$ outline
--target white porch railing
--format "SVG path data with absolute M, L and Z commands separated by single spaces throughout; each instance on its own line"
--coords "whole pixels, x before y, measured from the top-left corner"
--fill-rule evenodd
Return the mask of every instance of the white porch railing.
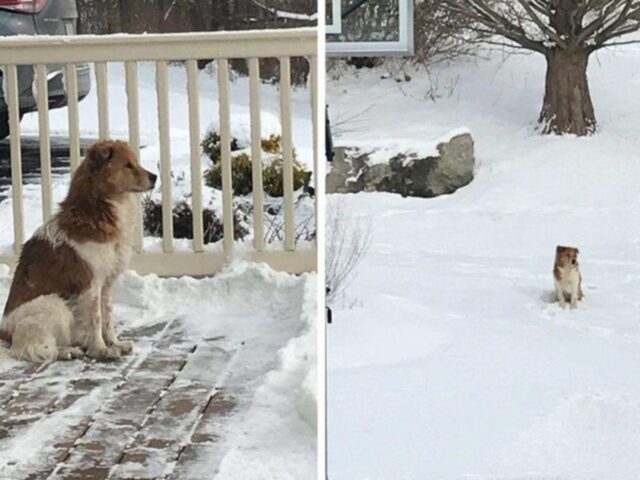
M 293 153 L 290 61 L 292 57 L 307 57 L 311 65 L 310 82 L 313 129 L 314 181 L 318 179 L 317 102 L 317 30 L 312 28 L 289 30 L 167 34 L 57 37 L 11 37 L 0 39 L 0 66 L 4 71 L 5 97 L 9 112 L 14 248 L 12 254 L 0 254 L 0 262 L 14 266 L 25 236 L 21 167 L 21 148 L 17 65 L 34 65 L 39 125 L 43 219 L 49 218 L 54 210 L 53 206 L 46 64 L 64 64 L 65 87 L 67 91 L 70 156 L 70 165 L 72 172 L 81 161 L 78 101 L 77 64 L 94 63 L 98 106 L 99 138 L 109 138 L 109 126 L 107 62 L 125 62 L 129 136 L 129 144 L 139 153 L 140 147 L 137 61 L 154 61 L 156 65 L 163 236 L 162 252 L 147 252 L 143 246 L 142 214 L 140 209 L 132 268 L 141 273 L 155 273 L 159 275 L 207 275 L 215 273 L 235 250 L 234 236 L 229 83 L 229 59 L 247 59 L 249 69 L 251 136 L 251 148 L 253 168 L 254 240 L 248 259 L 270 264 L 275 269 L 296 273 L 316 270 L 316 248 L 298 249 L 296 243 L 293 180 Z M 261 152 L 261 116 L 259 58 L 276 57 L 280 63 L 280 111 L 281 115 L 284 175 L 284 248 L 277 250 L 264 244 L 264 225 Z M 213 59 L 217 62 L 222 175 L 223 251 L 207 251 L 204 244 L 202 214 L 200 125 L 197 63 L 198 59 Z M 168 61 L 186 61 L 189 115 L 193 224 L 193 239 L 191 251 L 175 251 L 172 219 L 171 158 L 168 75 Z

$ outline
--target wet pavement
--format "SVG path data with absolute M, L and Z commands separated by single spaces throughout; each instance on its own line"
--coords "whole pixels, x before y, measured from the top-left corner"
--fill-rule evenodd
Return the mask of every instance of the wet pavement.
M 21 140 L 22 166 L 23 184 L 36 184 L 40 183 L 40 161 L 39 140 L 37 136 L 23 136 Z M 69 148 L 68 137 L 64 136 L 50 136 L 51 152 L 52 176 L 54 179 L 62 177 L 69 172 Z M 11 184 L 11 171 L 10 148 L 9 138 L 0 141 L 0 202 L 5 200 L 8 196 L 8 191 Z M 81 151 L 83 151 L 96 141 L 96 139 L 88 138 L 80 138 Z

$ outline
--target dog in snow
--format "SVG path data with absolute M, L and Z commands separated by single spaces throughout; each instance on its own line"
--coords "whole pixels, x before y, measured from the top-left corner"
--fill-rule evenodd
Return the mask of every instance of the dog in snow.
M 69 359 L 84 355 L 101 360 L 112 360 L 132 352 L 133 342 L 120 341 L 116 333 L 113 321 L 112 288 L 119 274 L 127 267 L 132 251 L 133 231 L 135 227 L 136 199 L 134 193 L 148 191 L 154 187 L 157 177 L 141 167 L 133 150 L 123 141 L 100 141 L 88 149 L 84 160 L 74 173 L 66 199 L 61 203 L 59 212 L 37 230 L 23 246 L 0 325 L 0 338 L 10 342 L 9 354 L 15 358 L 37 362 L 50 362 L 60 359 Z
M 568 303 L 572 309 L 577 307 L 577 301 L 582 300 L 583 294 L 581 286 L 582 280 L 581 274 L 579 268 L 578 257 L 579 251 L 577 247 L 557 246 L 556 251 L 555 263 L 553 271 L 555 283 L 556 297 L 561 307 L 566 308 Z

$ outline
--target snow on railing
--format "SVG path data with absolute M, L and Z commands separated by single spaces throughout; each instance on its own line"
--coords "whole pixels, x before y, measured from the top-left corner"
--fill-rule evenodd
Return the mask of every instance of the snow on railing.
M 25 240 L 25 226 L 22 185 L 18 66 L 34 65 L 39 129 L 43 220 L 49 219 L 53 212 L 53 206 L 47 74 L 46 64 L 64 64 L 64 83 L 68 100 L 68 122 L 71 172 L 75 170 L 81 161 L 78 98 L 77 64 L 94 64 L 98 110 L 98 131 L 100 140 L 110 138 L 107 62 L 125 62 L 129 142 L 136 152 L 140 153 L 140 137 L 137 62 L 155 61 L 159 138 L 163 238 L 161 252 L 144 251 L 142 209 L 138 208 L 137 229 L 132 267 L 141 273 L 155 273 L 161 275 L 205 275 L 215 273 L 234 252 L 234 231 L 229 82 L 229 59 L 247 59 L 249 75 L 254 227 L 254 241 L 248 258 L 270 264 L 273 268 L 296 273 L 313 270 L 316 266 L 316 248 L 299 249 L 296 244 L 293 180 L 293 160 L 291 77 L 291 57 L 307 57 L 310 63 L 310 88 L 312 108 L 314 180 L 317 181 L 318 147 L 316 127 L 317 103 L 317 30 L 312 28 L 282 30 L 196 33 L 51 37 L 8 37 L 0 39 L 0 64 L 5 76 L 4 96 L 9 116 L 14 246 L 14 254 L 0 254 L 0 262 L 13 266 Z M 283 155 L 283 174 L 284 248 L 276 250 L 264 246 L 264 195 L 262 185 L 260 81 L 259 58 L 278 57 L 280 65 L 280 103 Z M 217 62 L 221 148 L 223 227 L 223 251 L 206 250 L 204 245 L 199 97 L 197 61 L 201 59 L 213 59 Z M 168 65 L 170 61 L 186 61 L 190 140 L 190 158 L 193 222 L 193 239 L 191 251 L 174 250 L 171 166 Z

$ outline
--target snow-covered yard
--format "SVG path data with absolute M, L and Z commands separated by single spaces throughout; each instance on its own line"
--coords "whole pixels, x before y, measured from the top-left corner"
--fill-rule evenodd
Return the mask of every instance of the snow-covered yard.
M 0 478 L 10 480 L 21 478 L 132 478 L 297 480 L 316 476 L 316 311 L 315 274 L 293 276 L 237 259 L 213 278 L 203 279 L 142 277 L 130 272 L 119 281 L 115 302 L 116 320 L 122 333 L 136 342 L 134 355 L 107 365 L 80 360 L 39 367 L 11 360 L 0 345 Z M 189 177 L 188 118 L 184 66 L 170 66 L 171 137 L 174 199 L 188 193 Z M 140 64 L 139 78 L 141 113 L 142 163 L 154 172 L 159 158 L 154 69 L 152 64 Z M 126 103 L 123 65 L 109 65 L 110 120 L 112 137 L 127 139 Z M 307 89 L 294 90 L 294 140 L 300 161 L 311 166 L 311 117 Z M 248 136 L 248 81 L 239 77 L 232 82 L 232 133 L 240 138 Z M 200 71 L 202 134 L 217 119 L 217 94 L 215 70 Z M 39 184 L 24 185 L 25 224 L 27 237 L 42 223 Z M 263 84 L 263 136 L 279 132 L 277 87 Z M 96 89 L 79 105 L 82 138 L 97 138 Z M 0 202 L 0 250 L 9 251 L 13 242 L 11 197 Z M 59 136 L 67 135 L 66 109 L 51 111 L 51 132 Z M 56 175 L 54 186 L 54 202 L 62 200 L 68 188 L 68 175 Z M 0 265 L 0 306 L 5 303 L 12 276 Z M 22 120 L 22 132 L 30 137 L 37 133 L 37 115 L 29 114 Z M 220 194 L 205 187 L 205 201 L 220 206 Z M 145 246 L 153 248 L 160 242 L 157 238 L 146 237 Z M 176 249 L 190 249 L 191 241 L 176 241 Z M 210 162 L 203 156 L 203 170 Z
M 543 94 L 544 59 L 536 56 L 491 54 L 488 60 L 461 61 L 436 68 L 432 76 L 439 97 L 436 102 L 424 98 L 429 86 L 425 73 L 412 73 L 413 81 L 397 85 L 392 79 L 381 80 L 384 70 L 360 70 L 328 83 L 328 99 L 334 122 L 367 112 L 345 125 L 335 143 L 350 145 L 370 142 L 415 149 L 460 127 L 470 128 L 476 142 L 476 179 L 468 186 L 449 196 L 426 200 L 379 193 L 333 196 L 328 200 L 345 204 L 350 214 L 372 219 L 371 247 L 352 285 L 334 306 L 334 323 L 328 329 L 329 477 L 333 480 L 510 479 L 636 479 L 639 471 L 640 427 L 640 170 L 640 47 L 629 46 L 599 53 L 589 66 L 590 83 L 600 130 L 590 138 L 539 136 L 534 129 Z M 551 303 L 553 254 L 558 243 L 580 247 L 586 299 L 572 312 Z

